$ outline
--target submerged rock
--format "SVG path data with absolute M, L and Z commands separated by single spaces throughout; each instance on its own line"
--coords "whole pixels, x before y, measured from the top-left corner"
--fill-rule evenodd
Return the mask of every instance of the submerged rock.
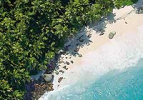
M 58 80 L 59 83 L 62 81 L 63 77 L 60 77 Z
M 59 70 L 59 72 L 64 73 L 64 71 L 63 70 Z
M 65 67 L 67 66 L 62 67 L 66 70 L 67 70 L 69 69 Z
M 99 36 L 104 35 L 104 32 L 103 32 L 99 34 Z
M 110 32 L 108 37 L 110 38 L 108 39 L 113 39 L 113 38 L 116 33 L 117 32 Z
M 66 61 L 66 64 L 69 65 L 70 65 L 70 63 Z
M 74 63 L 72 60 L 71 63 Z

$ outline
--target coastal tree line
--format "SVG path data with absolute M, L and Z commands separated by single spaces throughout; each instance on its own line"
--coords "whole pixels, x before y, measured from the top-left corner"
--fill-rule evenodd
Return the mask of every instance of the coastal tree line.
M 99 21 L 102 17 L 112 12 L 113 8 L 118 8 L 135 3 L 138 0 L 1 0 L 0 3 L 0 100 L 22 100 L 25 92 L 25 84 L 30 81 L 30 75 L 35 74 L 33 73 L 45 69 L 49 68 L 47 66 L 50 61 L 55 55 L 59 50 L 63 48 L 65 42 L 70 35 L 74 35 L 78 32 L 80 28 L 89 24 L 95 22 Z

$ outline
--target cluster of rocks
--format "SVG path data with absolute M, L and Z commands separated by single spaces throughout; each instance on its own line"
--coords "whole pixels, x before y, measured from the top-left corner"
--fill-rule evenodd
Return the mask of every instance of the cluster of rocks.
M 60 77 L 58 80 L 59 83 L 62 81 L 63 77 Z
M 24 97 L 24 100 L 33 100 L 37 99 L 36 100 L 40 98 L 42 94 L 43 95 L 46 91 L 51 91 L 53 90 L 53 86 L 52 82 L 54 77 L 51 73 L 53 73 L 53 70 L 57 76 L 60 72 L 61 73 L 63 74 L 67 69 L 68 71 L 68 67 L 67 66 L 74 63 L 72 60 L 70 61 L 63 61 L 63 57 L 62 59 L 61 55 L 66 55 L 64 56 L 68 55 L 68 51 L 72 49 L 68 49 L 71 48 L 72 44 L 70 44 L 66 46 L 65 45 L 64 49 L 59 51 L 54 58 L 50 62 L 47 66 L 48 68 L 42 76 L 37 80 L 31 80 L 28 84 L 27 83 L 25 87 L 27 92 Z M 77 54 L 80 56 L 78 57 L 82 57 L 82 55 L 80 54 L 78 54 L 79 49 L 80 49 L 79 44 L 82 42 L 84 42 L 84 35 L 80 35 L 82 36 L 79 36 L 77 40 L 79 43 L 76 44 L 74 50 L 71 50 L 75 53 L 73 54 Z M 58 70 L 57 66 L 60 66 L 57 64 L 61 64 L 62 63 L 66 64 L 62 67 L 63 69 L 64 70 L 60 69 Z M 59 77 L 58 82 L 59 83 L 64 79 L 63 77 Z M 91 34 L 90 34 L 86 37 L 90 38 L 91 36 Z M 70 59 L 72 58 L 70 57 L 65 57 L 66 59 Z M 58 60 L 61 59 L 60 61 Z
M 45 80 L 42 76 L 37 80 L 32 80 L 28 83 L 25 85 L 26 90 L 26 94 L 24 96 L 24 100 L 38 100 L 41 96 L 42 95 L 47 91 L 52 91 L 53 89 L 53 83 L 52 85 L 50 78 L 51 80 L 51 76 L 49 74 L 48 77 L 49 78 L 47 83 L 47 77 Z
M 51 91 L 53 90 L 53 86 L 52 82 L 54 77 L 51 73 L 54 71 L 56 75 L 60 75 L 58 74 L 61 73 L 63 74 L 67 69 L 68 71 L 68 67 L 67 66 L 74 63 L 72 60 L 70 61 L 65 61 L 63 60 L 70 59 L 72 58 L 71 57 L 67 57 L 65 56 L 69 54 L 67 52 L 72 49 L 68 49 L 73 45 L 71 44 L 66 46 L 65 47 L 64 49 L 59 51 L 55 57 L 50 63 L 50 64 L 47 65 L 48 68 L 42 76 L 37 80 L 33 80 L 27 84 L 26 85 L 27 94 L 26 92 L 25 96 L 25 100 L 34 100 L 40 98 L 42 94 L 43 95 L 46 91 Z M 76 56 L 76 54 L 80 57 L 82 57 L 82 55 L 78 53 L 79 49 L 80 49 L 79 44 L 82 42 L 84 42 L 84 38 L 83 40 L 84 35 L 82 35 L 78 37 L 77 41 L 78 41 L 80 42 L 75 45 L 76 46 L 73 51 Z M 115 32 L 111 32 L 109 35 L 109 38 L 112 39 L 116 33 Z M 64 69 L 58 69 L 57 65 L 58 66 L 60 66 L 61 62 L 62 63 L 66 64 L 62 67 Z M 59 83 L 64 79 L 63 77 L 59 77 L 58 79 L 58 83 Z M 91 38 L 91 34 L 90 34 L 86 36 L 89 38 Z M 61 57 L 61 55 L 64 55 L 64 57 Z M 62 59 L 65 57 L 67 59 Z M 103 35 L 102 33 L 101 35 Z
M 60 56 L 58 60 L 58 64 L 57 62 L 58 66 L 61 66 L 61 64 L 65 66 L 61 67 L 64 69 L 59 69 L 55 70 L 55 74 L 58 75 L 61 73 L 63 74 L 67 69 L 68 71 L 68 65 L 75 63 L 71 60 L 68 60 L 72 58 L 70 57 L 66 57 L 66 55 L 70 54 L 68 53 L 69 51 L 72 52 L 73 56 L 78 55 L 80 57 L 82 57 L 82 55 L 78 53 L 79 49 L 80 49 L 79 44 L 82 42 L 84 42 L 84 37 L 83 39 L 84 35 L 79 36 L 76 40 L 78 40 L 76 41 L 80 43 L 75 44 L 75 45 L 74 47 L 72 43 L 70 43 L 64 47 L 64 50 L 60 50 L 58 53 Z M 63 77 L 59 77 L 58 82 L 59 84 L 63 79 Z M 91 34 L 90 34 L 86 37 L 90 38 L 91 36 Z M 64 55 L 64 57 L 61 56 Z M 69 61 L 66 61 L 67 60 Z
M 73 45 L 71 44 L 68 45 L 64 47 L 64 49 L 59 51 L 56 55 L 54 59 L 52 60 L 51 61 L 47 66 L 48 68 L 42 76 L 37 80 L 31 80 L 28 84 L 27 83 L 25 87 L 27 92 L 24 97 L 24 100 L 33 100 L 37 99 L 36 100 L 40 98 L 42 94 L 43 95 L 46 91 L 51 91 L 53 90 L 53 86 L 52 82 L 54 77 L 51 73 L 54 71 L 55 71 L 55 74 L 58 75 L 59 73 L 63 73 L 65 72 L 64 70 L 67 70 L 68 70 L 68 67 L 67 66 L 74 63 L 72 60 L 70 61 L 63 61 L 63 57 L 62 59 L 61 55 L 68 55 L 69 48 Z M 79 54 L 78 53 L 79 49 L 80 49 L 79 47 L 79 43 L 77 43 L 75 49 L 73 50 L 74 54 L 77 54 L 80 55 L 78 56 L 81 57 L 83 56 L 80 54 Z M 61 63 L 59 64 L 64 63 L 65 65 L 64 67 L 63 65 L 63 69 L 64 69 L 63 71 L 62 69 L 56 70 L 57 68 L 55 67 L 59 66 L 57 64 Z M 82 42 L 84 42 L 83 36 L 85 35 L 81 35 L 77 40 L 77 41 Z M 64 79 L 63 77 L 59 77 L 58 82 L 59 83 Z M 91 34 L 90 34 L 86 37 L 90 38 L 91 36 Z M 69 57 L 64 57 L 67 59 L 72 59 L 70 58 L 72 57 L 67 58 Z M 58 63 L 58 61 L 60 58 L 61 60 Z
M 53 84 L 51 83 L 47 83 L 45 84 L 36 84 L 34 85 L 35 89 L 32 93 L 32 95 L 33 99 L 34 99 L 38 100 L 41 96 L 42 95 L 47 91 L 53 91 Z

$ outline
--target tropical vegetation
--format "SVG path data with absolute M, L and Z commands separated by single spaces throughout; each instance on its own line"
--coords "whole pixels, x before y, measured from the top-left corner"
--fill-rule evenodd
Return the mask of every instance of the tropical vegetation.
M 65 41 L 70 35 L 74 35 L 78 32 L 80 28 L 89 24 L 90 23 L 95 22 L 99 20 L 104 16 L 112 12 L 113 8 L 117 7 L 118 8 L 135 3 L 138 0 L 0 0 L 0 100 L 22 100 L 25 92 L 25 84 L 30 81 L 30 75 L 41 70 L 49 68 L 46 66 L 55 55 L 63 46 Z

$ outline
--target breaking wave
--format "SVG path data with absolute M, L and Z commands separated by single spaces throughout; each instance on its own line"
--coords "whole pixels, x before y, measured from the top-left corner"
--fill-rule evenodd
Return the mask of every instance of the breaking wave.
M 137 71 L 139 60 L 143 58 L 143 26 L 139 26 L 137 32 L 129 32 L 118 37 L 112 40 L 100 47 L 94 51 L 89 53 L 84 56 L 83 57 L 83 62 L 85 62 L 79 66 L 81 67 L 75 67 L 74 75 L 70 77 L 73 79 L 71 80 L 76 80 L 76 83 L 75 81 L 68 86 L 62 89 L 44 94 L 41 98 L 43 98 L 43 100 L 115 100 L 116 96 L 116 100 L 127 100 L 132 100 L 131 98 L 127 99 L 130 94 L 128 93 L 129 88 L 130 84 L 129 83 L 134 80 L 138 82 L 138 80 L 135 80 L 137 75 L 136 74 L 141 70 L 143 70 L 143 68 L 139 67 L 141 69 Z M 125 94 L 125 98 L 119 99 L 117 98 L 120 94 L 120 98 L 123 93 Z M 137 87 L 141 86 L 137 84 L 135 87 L 137 88 Z M 123 84 L 124 82 L 125 84 L 126 80 L 128 85 Z M 143 84 L 143 81 L 139 81 L 140 82 Z M 131 87 L 133 88 L 134 85 L 131 85 Z M 133 94 L 135 93 L 133 92 L 129 92 Z M 134 98 L 133 100 L 138 100 Z M 143 75 L 139 75 L 142 76 L 143 79 Z M 136 84 L 135 82 L 132 83 Z M 117 83 L 119 82 L 120 84 Z M 143 86 L 142 89 L 143 91 Z

